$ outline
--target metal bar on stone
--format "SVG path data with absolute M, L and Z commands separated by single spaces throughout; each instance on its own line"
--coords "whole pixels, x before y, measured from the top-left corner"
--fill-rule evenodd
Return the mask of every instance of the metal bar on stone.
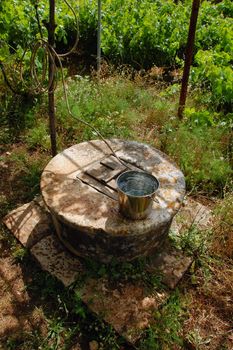
M 188 37 L 186 50 L 185 61 L 184 69 L 183 73 L 181 89 L 179 103 L 178 114 L 178 116 L 181 120 L 183 117 L 183 113 L 185 106 L 187 94 L 188 84 L 190 69 L 193 57 L 194 46 L 196 27 L 198 15 L 200 4 L 200 0 L 193 0 L 192 6 L 192 10 L 190 20 Z
M 49 89 L 48 92 L 48 103 L 49 123 L 50 131 L 51 149 L 51 153 L 53 157 L 57 154 L 56 135 L 56 128 L 55 105 L 54 99 L 55 77 L 55 59 L 54 54 L 52 50 L 50 50 L 49 61 L 48 79 L 50 83 Z M 55 26 L 56 28 L 55 21 L 55 0 L 50 0 L 49 3 L 49 22 L 47 26 L 48 34 L 48 43 L 50 47 L 54 48 L 55 44 Z

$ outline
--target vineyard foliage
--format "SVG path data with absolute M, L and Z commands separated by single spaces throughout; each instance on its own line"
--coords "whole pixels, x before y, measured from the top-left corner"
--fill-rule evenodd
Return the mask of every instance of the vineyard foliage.
M 181 1 L 165 0 L 102 0 L 102 55 L 116 64 L 129 64 L 138 69 L 148 69 L 154 66 L 173 67 L 182 67 L 184 58 L 192 0 Z M 201 4 L 196 36 L 195 53 L 191 75 L 191 81 L 194 86 L 200 87 L 209 93 L 209 103 L 215 107 L 231 113 L 233 98 L 233 4 L 232 0 L 214 1 L 203 0 Z M 5 61 L 9 60 L 9 55 L 14 53 L 19 56 L 23 54 L 25 48 L 32 46 L 39 34 L 34 5 L 38 5 L 38 11 L 41 21 L 48 19 L 48 0 L 26 0 L 2 0 L 0 6 L 0 37 L 1 41 L 0 60 Z M 95 48 L 96 44 L 97 18 L 97 1 L 91 0 L 70 1 L 79 19 L 79 25 L 80 45 L 87 42 Z M 72 12 L 63 0 L 56 0 L 56 41 L 58 49 L 71 47 L 75 37 L 75 22 Z M 46 28 L 42 25 L 44 35 L 46 35 Z

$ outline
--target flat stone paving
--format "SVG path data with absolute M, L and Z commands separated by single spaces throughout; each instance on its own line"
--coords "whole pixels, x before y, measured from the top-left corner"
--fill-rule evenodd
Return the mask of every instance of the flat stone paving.
M 148 291 L 146 287 L 138 283 L 126 282 L 117 283 L 117 286 L 113 286 L 104 278 L 87 278 L 81 288 L 78 288 L 83 302 L 86 303 L 90 310 L 97 314 L 114 327 L 116 331 L 123 336 L 130 342 L 134 344 L 140 337 L 143 330 L 153 322 L 153 314 L 167 299 L 171 291 L 175 287 L 189 267 L 192 261 L 191 257 L 186 256 L 180 251 L 172 247 L 166 243 L 162 252 L 151 259 L 151 263 L 146 267 L 150 272 L 158 272 L 161 276 L 162 280 L 169 288 L 165 289 Z M 74 282 L 86 271 L 80 259 L 70 253 L 60 242 L 57 237 L 49 214 L 46 210 L 42 200 L 39 198 L 12 211 L 5 217 L 4 222 L 8 228 L 21 243 L 30 250 L 31 253 L 41 266 L 41 268 L 47 271 L 63 283 L 66 288 Z M 211 211 L 202 205 L 190 199 L 185 201 L 183 206 L 178 214 L 173 221 L 171 229 L 180 235 L 183 230 L 194 224 L 201 229 L 207 229 L 210 227 L 212 218 Z

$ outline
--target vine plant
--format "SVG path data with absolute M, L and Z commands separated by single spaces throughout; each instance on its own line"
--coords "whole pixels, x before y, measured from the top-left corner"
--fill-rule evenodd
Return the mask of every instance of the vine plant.
M 56 58 L 59 62 L 59 65 L 62 67 L 60 58 L 70 55 L 77 47 L 79 36 L 77 17 L 73 9 L 68 2 L 64 0 L 65 4 L 69 7 L 73 14 L 76 22 L 77 34 L 75 42 L 72 48 L 66 53 L 60 54 L 55 51 L 55 30 L 56 26 L 55 21 L 55 0 L 49 0 L 49 21 L 42 21 L 47 30 L 48 34 L 47 41 L 43 35 L 43 30 L 40 21 L 38 10 L 39 4 L 39 0 L 30 0 L 35 9 L 35 15 L 40 38 L 36 40 L 31 50 L 30 67 L 30 74 L 33 84 L 27 86 L 25 92 L 25 85 L 23 83 L 24 89 L 16 88 L 7 75 L 2 61 L 0 59 L 0 67 L 2 71 L 5 82 L 14 94 L 18 94 L 23 95 L 28 94 L 34 96 L 48 91 L 48 106 L 49 122 L 51 145 L 51 152 L 52 156 L 55 156 L 57 152 L 56 137 L 56 127 L 55 108 L 54 93 L 56 86 L 55 82 L 56 72 Z M 29 48 L 25 48 L 22 56 L 18 65 L 19 69 L 20 80 L 23 82 L 22 62 Z M 41 75 L 40 79 L 37 70 L 37 64 L 36 64 L 38 56 L 42 56 Z M 46 75 L 49 78 L 46 80 Z

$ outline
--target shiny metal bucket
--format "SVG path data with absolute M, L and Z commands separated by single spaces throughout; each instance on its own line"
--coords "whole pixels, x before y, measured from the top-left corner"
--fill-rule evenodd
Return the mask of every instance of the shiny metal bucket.
M 158 180 L 152 175 L 148 173 L 140 171 L 126 171 L 119 176 L 116 181 L 117 185 L 118 192 L 119 206 L 119 210 L 123 216 L 132 219 L 137 220 L 144 219 L 151 213 L 153 201 L 155 193 L 159 186 Z

